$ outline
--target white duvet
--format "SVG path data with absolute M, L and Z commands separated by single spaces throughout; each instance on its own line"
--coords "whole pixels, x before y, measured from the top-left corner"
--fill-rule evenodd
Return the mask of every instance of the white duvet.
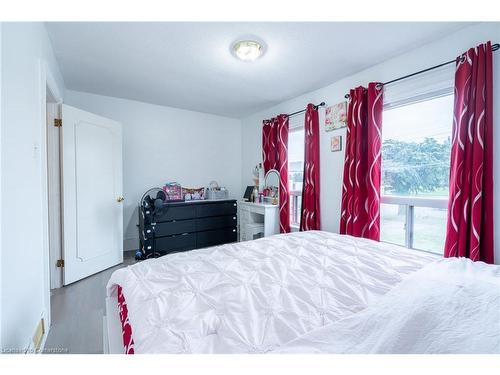
M 135 353 L 263 353 L 277 350 L 342 352 L 345 347 L 328 347 L 330 333 L 325 332 L 312 337 L 308 345 L 306 335 L 355 315 L 361 311 L 380 302 L 383 296 L 408 276 L 438 259 L 433 255 L 367 240 L 325 232 L 312 231 L 269 237 L 257 240 L 168 255 L 157 259 L 147 260 L 114 272 L 108 284 L 108 296 L 115 296 L 117 284 L 121 286 L 128 306 L 128 314 L 135 343 Z M 367 346 L 360 350 L 371 351 Z M 347 337 L 350 328 L 345 329 Z
M 279 353 L 402 353 L 423 354 L 450 353 L 455 354 L 474 353 L 478 354 L 493 353 L 500 354 L 500 267 L 489 265 L 481 262 L 475 263 L 466 258 L 442 260 L 427 266 L 409 277 L 392 290 L 377 303 L 358 313 L 301 336 L 280 348 Z

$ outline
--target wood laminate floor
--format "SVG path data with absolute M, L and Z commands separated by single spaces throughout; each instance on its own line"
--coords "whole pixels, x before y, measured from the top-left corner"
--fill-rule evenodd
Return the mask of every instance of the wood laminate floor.
M 123 263 L 64 287 L 51 291 L 51 302 L 52 324 L 45 345 L 46 352 L 74 353 L 103 353 L 103 318 L 105 314 L 105 307 L 106 285 L 112 273 L 118 269 L 134 263 L 134 257 L 125 254 Z

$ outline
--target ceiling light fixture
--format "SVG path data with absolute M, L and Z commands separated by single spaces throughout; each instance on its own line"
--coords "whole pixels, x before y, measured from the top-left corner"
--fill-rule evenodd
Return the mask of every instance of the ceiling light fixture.
M 232 47 L 232 51 L 237 58 L 243 61 L 254 61 L 262 55 L 264 51 L 264 48 L 262 44 L 254 40 L 241 40 L 234 43 Z

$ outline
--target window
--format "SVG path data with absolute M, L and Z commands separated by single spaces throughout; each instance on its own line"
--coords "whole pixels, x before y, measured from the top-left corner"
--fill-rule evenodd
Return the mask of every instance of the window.
M 304 123 L 304 115 L 298 115 L 290 118 L 289 128 L 288 149 L 288 165 L 289 183 L 290 205 L 290 223 L 292 227 L 299 227 L 300 225 L 301 206 L 303 179 L 304 157 L 304 144 L 305 140 Z
M 391 108 L 385 107 L 383 116 L 382 145 L 381 225 L 381 240 L 412 248 L 443 254 L 446 229 L 451 140 L 453 117 L 453 95 L 448 94 L 407 103 Z

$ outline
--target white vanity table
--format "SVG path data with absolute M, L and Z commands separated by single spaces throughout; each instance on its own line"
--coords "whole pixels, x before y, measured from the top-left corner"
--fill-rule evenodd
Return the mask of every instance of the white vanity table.
M 275 169 L 271 169 L 265 174 L 264 183 L 262 189 L 266 191 L 263 203 L 255 203 L 247 201 L 237 201 L 239 228 L 239 237 L 240 241 L 247 241 L 280 233 L 279 204 L 271 204 L 278 203 L 279 191 L 279 172 Z
M 264 237 L 279 233 L 279 206 L 266 203 L 255 203 L 242 201 L 238 201 L 238 216 L 240 232 L 240 241 L 252 240 L 259 237 L 259 232 Z

